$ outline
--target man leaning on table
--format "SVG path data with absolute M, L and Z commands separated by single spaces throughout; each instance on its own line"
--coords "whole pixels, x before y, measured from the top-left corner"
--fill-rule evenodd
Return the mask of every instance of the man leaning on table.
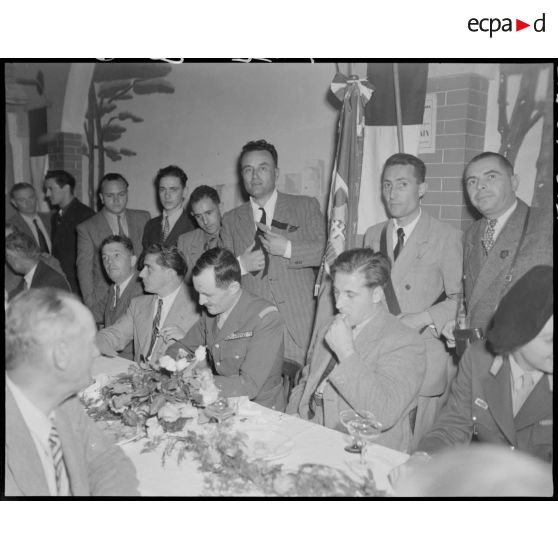
M 467 444 L 474 440 L 479 442 L 505 445 L 514 450 L 520 450 L 547 461 L 552 461 L 553 434 L 553 269 L 549 266 L 536 266 L 519 279 L 501 301 L 495 313 L 486 341 L 479 341 L 468 348 L 460 361 L 458 374 L 453 382 L 449 398 L 438 416 L 432 429 L 421 439 L 416 452 L 398 474 L 430 459 L 431 455 L 453 445 Z
M 303 370 L 301 383 L 293 390 L 287 409 L 290 414 L 298 413 L 303 418 L 338 430 L 345 431 L 339 420 L 339 411 L 349 409 L 372 411 L 385 428 L 376 442 L 401 451 L 408 451 L 411 438 L 410 412 L 416 406 L 418 394 L 425 374 L 425 345 L 419 334 L 389 313 L 384 304 L 384 287 L 390 274 L 390 262 L 384 255 L 365 248 L 345 251 L 338 256 L 331 268 L 337 315 L 330 324 L 322 329 L 317 335 L 310 362 Z
M 91 383 L 91 369 L 93 358 L 99 354 L 95 344 L 95 323 L 89 310 L 72 295 L 59 290 L 47 288 L 26 291 L 9 303 L 6 319 L 6 400 L 5 477 L 4 494 L 9 497 L 34 496 L 138 496 L 138 483 L 133 465 L 120 448 L 110 442 L 87 416 L 76 395 L 81 390 Z
M 169 349 L 172 357 L 181 346 L 193 351 L 200 345 L 206 345 L 215 376 L 215 383 L 220 389 L 221 395 L 226 397 L 247 395 L 253 401 L 264 406 L 282 411 L 285 407 L 282 378 L 283 350 L 283 333 L 284 323 L 277 307 L 241 288 L 241 276 L 240 265 L 232 253 L 221 248 L 214 248 L 205 252 L 198 260 L 192 272 L 193 285 L 199 295 L 199 302 L 205 309 L 200 319 L 182 339 L 173 328 L 163 328 L 162 336 L 181 340 Z
M 172 326 L 175 332 L 183 332 L 179 337 L 184 335 L 199 318 L 199 313 L 184 281 L 186 270 L 186 264 L 182 255 L 176 246 L 166 247 L 156 243 L 145 250 L 139 265 L 141 269 L 140 276 L 143 282 L 145 291 L 150 294 L 132 298 L 126 312 L 112 325 L 97 332 L 97 345 L 103 355 L 114 356 L 132 341 L 134 348 L 134 360 L 141 364 L 149 362 L 157 363 L 160 357 L 164 355 L 168 347 L 169 339 L 161 334 L 161 330 Z

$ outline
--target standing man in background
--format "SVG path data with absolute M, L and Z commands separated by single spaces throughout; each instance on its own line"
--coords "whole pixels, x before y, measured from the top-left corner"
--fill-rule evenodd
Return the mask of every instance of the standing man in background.
M 105 305 L 109 287 L 109 283 L 104 272 L 101 259 L 100 248 L 104 239 L 111 235 L 127 236 L 131 241 L 133 246 L 133 253 L 137 256 L 141 255 L 142 247 L 141 242 L 144 228 L 150 217 L 148 211 L 127 209 L 128 195 L 128 183 L 123 175 L 116 173 L 108 173 L 101 179 L 99 196 L 103 204 L 103 210 L 77 226 L 78 249 L 77 258 L 77 270 L 80 287 L 84 302 L 93 314 L 97 323 L 102 325 Z
M 77 276 L 76 262 L 77 256 L 77 243 L 76 226 L 94 215 L 94 211 L 82 203 L 74 196 L 75 184 L 75 178 L 65 170 L 52 170 L 47 172 L 44 186 L 46 191 L 45 195 L 53 208 L 58 208 L 52 215 L 51 219 L 52 241 L 52 253 L 59 261 L 73 292 L 78 294 L 80 293 Z
M 242 273 L 242 287 L 276 305 L 285 322 L 285 357 L 300 363 L 304 363 L 312 329 L 315 307 L 313 292 L 315 277 L 315 270 L 320 264 L 325 247 L 325 221 L 316 199 L 305 196 L 285 194 L 276 190 L 279 175 L 278 158 L 276 148 L 265 140 L 250 141 L 243 147 L 239 160 L 241 173 L 245 189 L 250 196 L 250 201 L 224 214 L 221 235 L 224 247 L 232 252 L 238 257 Z
M 177 246 L 185 258 L 188 269 L 186 276 L 186 281 L 190 282 L 193 268 L 201 255 L 206 251 L 215 247 L 222 247 L 222 242 L 220 237 L 221 221 L 220 200 L 219 195 L 215 189 L 207 185 L 203 185 L 196 188 L 190 196 L 189 204 L 191 209 L 191 214 L 195 218 L 199 228 L 181 235 L 178 239 Z
M 165 247 L 175 246 L 180 235 L 193 230 L 194 225 L 190 217 L 183 207 L 187 175 L 181 168 L 171 165 L 159 170 L 154 181 L 163 211 L 162 215 L 149 220 L 145 227 L 142 242 L 144 248 L 160 242 Z

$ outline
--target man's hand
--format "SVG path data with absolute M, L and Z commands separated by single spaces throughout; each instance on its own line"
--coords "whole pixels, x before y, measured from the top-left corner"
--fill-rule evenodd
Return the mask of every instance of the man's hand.
M 246 250 L 243 254 L 239 256 L 239 260 L 240 264 L 245 272 L 250 273 L 248 272 L 259 271 L 263 269 L 265 265 L 265 260 L 264 255 L 262 250 L 252 251 L 255 245 L 254 241 Z
M 456 320 L 449 320 L 443 327 L 441 333 L 446 339 L 446 343 L 449 348 L 455 348 L 455 339 L 454 332 L 456 325 Z
M 409 327 L 420 331 L 422 329 L 432 323 L 432 320 L 429 313 L 426 311 L 421 312 L 402 314 L 398 317 L 402 323 Z
M 272 232 L 264 225 L 260 223 L 257 223 L 258 228 L 264 233 L 262 239 L 262 244 L 265 250 L 269 253 L 276 256 L 284 257 L 288 244 L 288 239 L 278 233 Z
M 338 314 L 334 319 L 325 335 L 325 340 L 340 362 L 348 357 L 355 352 L 353 336 L 351 328 L 348 323 L 346 317 L 342 314 Z
M 171 341 L 177 341 L 185 337 L 186 333 L 178 326 L 168 326 L 160 330 L 160 335 L 165 343 L 169 343 Z

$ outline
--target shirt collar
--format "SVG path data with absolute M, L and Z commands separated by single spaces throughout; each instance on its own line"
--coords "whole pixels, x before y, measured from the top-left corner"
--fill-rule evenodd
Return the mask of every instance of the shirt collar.
M 516 197 L 513 204 L 502 214 L 497 219 L 496 217 L 495 232 L 496 234 L 502 229 L 510 217 L 513 212 L 516 208 L 518 202 Z M 487 221 L 490 219 L 486 217 Z
M 31 289 L 31 285 L 38 263 L 33 266 L 33 267 L 24 277 L 24 279 L 29 289 L 30 287 Z
M 272 194 L 263 207 L 266 213 L 266 225 L 269 227 L 274 216 L 275 208 L 277 201 L 278 194 L 277 193 L 277 189 L 275 188 Z M 254 222 L 259 222 L 261 217 L 260 206 L 251 196 L 250 201 L 252 208 L 254 218 Z
M 36 220 L 40 221 L 40 219 L 38 213 L 35 213 L 33 216 L 25 215 L 22 213 L 20 213 L 20 216 L 29 224 L 33 224 L 33 221 Z
M 544 373 L 540 371 L 535 370 L 531 371 L 527 371 L 522 368 L 517 362 L 512 354 L 510 354 L 509 358 L 511 373 L 513 383 L 516 390 L 520 389 L 521 385 L 521 377 L 524 375 L 531 375 L 533 379 L 533 385 L 537 383 Z
M 405 236 L 405 241 L 409 238 L 417 224 L 421 216 L 422 209 L 419 206 L 419 212 L 415 219 L 406 225 L 402 227 L 398 225 L 396 220 L 397 219 L 393 218 L 393 225 L 395 235 L 398 228 L 403 228 Z
M 232 311 L 237 304 L 242 294 L 242 290 L 239 290 L 237 298 L 235 300 L 231 306 L 224 312 L 220 314 L 217 318 L 217 324 L 220 330 L 222 328 Z
M 120 288 L 120 292 L 122 295 L 122 293 L 125 289 L 135 274 L 133 271 L 132 274 L 126 279 L 122 282 L 118 284 Z

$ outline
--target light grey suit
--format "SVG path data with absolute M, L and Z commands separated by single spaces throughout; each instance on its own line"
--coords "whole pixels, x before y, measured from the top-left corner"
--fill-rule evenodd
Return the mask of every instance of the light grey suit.
M 6 221 L 11 224 L 18 230 L 26 234 L 32 238 L 36 243 L 35 237 L 31 229 L 28 224 L 18 211 Z M 51 232 L 51 213 L 46 213 L 38 212 L 37 214 L 45 228 L 52 245 Z
M 387 430 L 378 438 L 377 443 L 405 452 L 409 450 L 411 439 L 409 413 L 417 405 L 417 398 L 425 373 L 425 349 L 423 341 L 417 332 L 406 326 L 390 314 L 383 306 L 378 305 L 378 314 L 369 321 L 355 338 L 355 352 L 333 368 L 323 392 L 323 414 L 319 406 L 312 421 L 345 432 L 339 420 L 339 412 L 350 407 L 338 394 L 337 389 L 355 410 L 371 410 Z M 301 417 L 308 420 L 310 399 L 320 383 L 320 379 L 332 356 L 324 340 L 328 325 L 317 336 L 310 362 L 303 370 L 303 379 L 292 392 L 287 409 L 288 413 L 299 413 Z
M 139 363 L 141 355 L 147 356 L 151 340 L 157 295 L 151 294 L 132 298 L 127 310 L 122 317 L 112 325 L 97 332 L 96 341 L 101 353 L 108 356 L 116 356 L 117 352 L 123 350 L 129 342 L 133 340 L 134 346 L 134 360 Z M 193 301 L 184 282 L 160 329 L 170 326 L 178 326 L 186 333 L 199 318 L 197 306 Z M 151 360 L 156 363 L 159 358 L 165 354 L 168 348 L 173 342 L 165 343 L 162 337 L 158 337 L 153 350 Z
M 114 233 L 110 227 L 103 210 L 77 226 L 77 274 L 84 302 L 94 314 L 96 322 L 102 323 L 105 302 L 110 283 L 105 274 L 100 253 L 100 246 L 104 239 Z M 132 241 L 135 255 L 140 256 L 142 249 L 142 236 L 145 225 L 150 218 L 148 211 L 125 209 L 125 216 L 128 227 L 129 237 Z
M 421 334 L 426 346 L 426 375 L 421 388 L 415 428 L 415 438 L 417 442 L 433 423 L 436 414 L 449 390 L 449 382 L 455 374 L 456 369 L 451 356 L 447 351 L 444 340 L 440 338 L 440 333 L 446 322 L 455 318 L 458 302 L 462 294 L 462 271 L 463 259 L 461 231 L 448 224 L 436 220 L 423 210 L 417 224 L 392 267 L 391 276 L 393 287 L 403 314 L 428 311 L 437 330 L 427 327 Z M 384 222 L 369 228 L 364 236 L 364 245 L 378 251 Z M 386 240 L 389 259 L 393 262 L 393 219 L 387 225 Z M 436 302 L 439 296 L 444 292 L 448 296 L 444 301 Z
M 272 231 L 282 234 L 292 243 L 291 259 L 288 260 L 280 256 L 269 255 L 269 267 L 268 274 L 264 279 L 261 272 L 254 276 L 250 273 L 243 275 L 242 281 L 243 288 L 275 304 L 285 321 L 285 357 L 304 363 L 312 328 L 315 306 L 313 291 L 315 279 L 315 269 L 320 265 L 325 246 L 325 222 L 317 201 L 311 197 L 284 194 L 279 191 L 273 220 L 291 226 L 288 230 L 272 227 Z M 231 250 L 238 257 L 254 242 L 255 226 L 251 204 L 248 202 L 226 213 L 223 217 L 221 236 L 224 248 Z
M 55 422 L 61 442 L 62 449 L 70 483 L 70 488 L 73 496 L 139 496 L 137 479 L 133 464 L 120 448 L 110 442 L 87 416 L 76 395 L 62 403 L 55 413 Z M 31 435 L 21 414 L 10 389 L 6 387 L 5 483 L 4 488 L 5 495 L 13 497 L 30 496 L 34 497 L 50 495 L 41 462 Z

